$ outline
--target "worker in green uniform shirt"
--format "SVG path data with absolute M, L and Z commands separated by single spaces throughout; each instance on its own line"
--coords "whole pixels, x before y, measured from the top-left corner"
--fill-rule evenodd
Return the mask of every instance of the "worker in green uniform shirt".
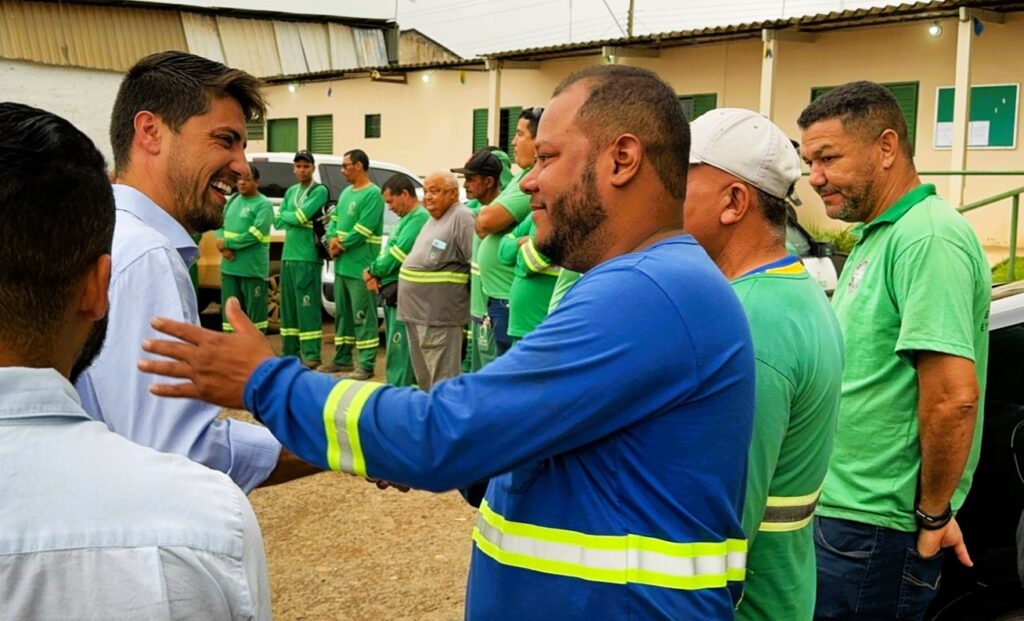
M 684 213 L 684 229 L 698 240 L 731 283 L 744 308 L 754 342 L 756 366 L 756 409 L 742 524 L 749 540 L 745 591 L 737 611 L 737 619 L 807 621 L 813 618 L 816 588 L 816 569 L 812 519 L 830 458 L 839 403 L 844 351 L 841 329 L 822 289 L 785 246 L 787 198 L 801 174 L 800 158 L 787 136 L 763 116 L 746 109 L 719 109 L 706 113 L 691 124 L 691 153 Z
M 465 205 L 476 215 L 485 206 L 492 202 L 511 179 L 510 162 L 508 155 L 496 148 L 486 147 L 475 152 L 462 168 L 452 168 L 452 172 L 464 175 L 464 187 L 468 201 Z M 471 265 L 470 328 L 467 337 L 467 349 L 463 367 L 464 372 L 479 370 L 496 357 L 496 346 L 487 316 L 487 299 L 484 294 L 479 267 L 477 261 L 481 239 L 474 235 Z
M 512 342 L 508 332 L 508 303 L 513 277 L 513 268 L 503 263 L 499 255 L 501 238 L 530 214 L 530 197 L 520 189 L 519 183 L 532 168 L 536 160 L 536 152 L 534 144 L 537 128 L 543 108 L 531 108 L 522 112 L 519 117 L 513 145 L 516 164 L 521 168 L 521 172 L 513 177 L 500 195 L 478 213 L 476 223 L 477 235 L 482 239 L 477 256 L 483 291 L 487 298 L 488 321 L 493 332 L 498 355 L 504 354 L 511 346 Z
M 581 273 L 563 268 L 560 271 L 555 284 L 551 298 L 549 302 L 548 315 L 555 310 L 563 298 L 576 282 L 582 277 Z
M 540 324 L 547 316 L 550 302 L 556 282 L 561 270 L 559 266 L 551 264 L 550 259 L 538 251 L 535 245 L 536 231 L 532 214 L 503 238 L 500 247 L 500 256 L 503 262 L 514 267 L 514 279 L 510 290 L 509 307 L 509 324 L 508 333 L 516 341 L 520 340 Z
M 382 196 L 389 209 L 401 218 L 389 237 L 387 244 L 369 267 L 364 270 L 363 279 L 367 289 L 378 294 L 383 306 L 386 332 L 386 383 L 397 386 L 413 386 L 416 381 L 409 353 L 408 336 L 405 324 L 397 318 L 397 296 L 399 271 L 429 215 L 419 202 L 415 185 L 409 177 L 396 173 L 383 184 Z
M 285 230 L 285 241 L 282 254 L 281 291 L 281 332 L 284 356 L 300 356 L 305 367 L 314 368 L 320 366 L 321 356 L 322 326 L 320 298 L 322 260 L 316 250 L 312 220 L 327 202 L 329 193 L 326 187 L 313 181 L 315 160 L 311 152 L 303 150 L 295 154 L 293 170 L 298 182 L 287 190 L 274 223 L 276 228 Z
M 377 349 L 379 344 L 376 305 L 376 295 L 367 289 L 363 277 L 364 271 L 378 255 L 382 239 L 384 202 L 379 188 L 369 179 L 369 158 L 362 150 L 356 149 L 343 154 L 342 173 L 351 184 L 341 193 L 327 229 L 330 254 L 334 260 L 335 330 L 335 355 L 330 363 L 319 367 L 321 371 L 332 373 L 352 369 L 350 379 L 365 380 L 373 376 Z M 353 349 L 358 353 L 358 359 L 353 361 Z
M 259 192 L 259 170 L 250 164 L 250 173 L 240 176 L 237 182 L 238 193 L 231 197 L 224 209 L 224 224 L 216 233 L 218 250 L 222 256 L 221 267 L 222 331 L 232 331 L 231 326 L 224 315 L 228 298 L 236 297 L 247 316 L 261 331 L 266 332 L 268 324 L 268 309 L 267 280 L 269 276 L 269 261 L 270 229 L 273 218 L 273 208 L 268 198 Z

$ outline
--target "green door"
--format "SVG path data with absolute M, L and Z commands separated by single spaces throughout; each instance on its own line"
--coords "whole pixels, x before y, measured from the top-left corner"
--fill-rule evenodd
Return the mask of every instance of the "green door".
M 288 152 L 295 153 L 298 149 L 298 121 L 295 117 L 288 119 L 272 119 L 268 121 L 267 132 L 268 130 L 268 150 L 272 152 Z
M 317 116 L 309 116 L 307 122 L 307 147 L 312 153 L 318 153 L 329 154 L 333 152 L 333 126 L 332 115 L 321 115 Z

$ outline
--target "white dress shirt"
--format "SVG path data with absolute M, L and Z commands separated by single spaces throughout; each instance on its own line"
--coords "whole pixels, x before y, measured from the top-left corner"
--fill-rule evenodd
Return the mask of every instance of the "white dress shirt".
M 256 518 L 246 496 L 228 477 L 179 456 L 161 453 L 126 440 L 86 415 L 71 384 L 54 369 L 0 368 L 0 560 L 0 619 L 35 620 L 133 620 L 158 621 L 175 619 L 240 620 L 271 619 L 264 547 Z
M 133 441 L 164 452 L 181 454 L 209 467 L 226 473 L 247 493 L 267 478 L 277 464 L 281 446 L 265 428 L 233 420 L 218 420 L 220 409 L 202 402 L 154 397 L 148 390 L 155 378 L 137 370 L 143 340 L 161 336 L 149 326 L 155 316 L 199 324 L 196 298 L 187 269 L 199 254 L 195 243 L 181 225 L 143 193 L 127 185 L 114 185 L 116 220 L 113 243 L 108 337 L 101 353 L 76 384 L 84 409 L 96 420 L 104 422 L 109 429 Z

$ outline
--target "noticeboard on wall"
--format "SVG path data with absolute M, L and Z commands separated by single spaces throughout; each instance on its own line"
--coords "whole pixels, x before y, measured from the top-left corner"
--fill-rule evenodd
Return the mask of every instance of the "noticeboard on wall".
M 972 85 L 969 106 L 968 149 L 1014 149 L 1016 145 L 1020 84 L 1015 84 Z M 933 145 L 937 149 L 947 149 L 952 147 L 953 127 L 954 87 L 938 87 L 936 99 L 936 119 Z

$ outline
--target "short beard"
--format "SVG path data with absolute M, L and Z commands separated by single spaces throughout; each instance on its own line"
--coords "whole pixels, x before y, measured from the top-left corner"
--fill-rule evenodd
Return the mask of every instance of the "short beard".
M 103 316 L 105 317 L 94 323 L 78 357 L 72 367 L 69 379 L 73 385 L 78 378 L 92 363 L 102 350 L 107 332 L 108 320 L 107 316 Z
M 599 230 L 607 219 L 607 214 L 598 197 L 595 169 L 596 157 L 591 155 L 578 185 L 555 197 L 545 207 L 552 226 L 550 234 L 536 243 L 537 250 L 545 255 L 556 265 L 583 272 L 593 267 L 598 260 L 602 247 Z
M 220 228 L 223 223 L 223 208 L 212 201 L 209 195 L 211 179 L 200 180 L 198 171 L 191 178 L 179 156 L 175 154 L 171 159 L 167 175 L 170 183 L 174 189 L 174 200 L 175 206 L 178 211 L 180 223 L 190 232 L 201 233 Z

